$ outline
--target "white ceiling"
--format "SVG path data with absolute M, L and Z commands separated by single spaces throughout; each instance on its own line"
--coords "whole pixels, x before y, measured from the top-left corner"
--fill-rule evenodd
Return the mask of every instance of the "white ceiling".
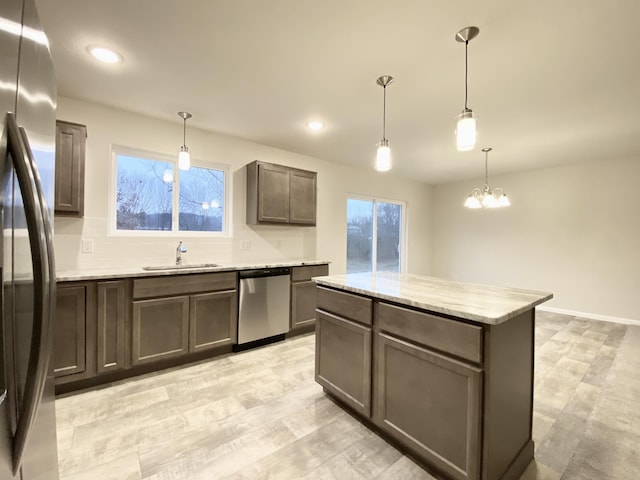
M 491 146 L 490 172 L 495 173 L 607 158 L 640 157 L 640 43 L 636 33 L 640 10 L 639 0 L 181 0 L 36 0 L 43 26 L 49 37 L 61 95 L 113 106 L 176 122 L 176 149 L 182 142 L 180 109 L 193 113 L 189 125 L 316 157 L 372 170 L 376 146 L 382 135 L 382 88 L 375 83 L 380 74 L 392 75 L 395 80 L 387 89 L 387 133 L 394 159 L 394 173 L 433 184 L 484 175 L 482 147 Z M 479 117 L 480 142 L 474 152 L 456 152 L 454 139 L 455 117 L 464 107 L 464 44 L 454 41 L 456 31 L 470 25 L 478 26 L 481 34 L 469 43 L 469 105 Z M 87 55 L 86 46 L 97 44 L 112 48 L 123 54 L 124 63 L 113 66 L 100 64 Z M 304 125 L 309 119 L 322 119 L 327 125 L 321 133 L 311 134 Z

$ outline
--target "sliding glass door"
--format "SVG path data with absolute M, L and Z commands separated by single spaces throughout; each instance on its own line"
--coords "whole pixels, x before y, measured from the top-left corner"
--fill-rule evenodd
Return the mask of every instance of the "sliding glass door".
M 404 203 L 372 198 L 356 197 L 350 197 L 347 201 L 347 273 L 371 272 L 382 271 L 401 272 L 403 267 L 404 249 L 403 231 L 404 232 Z

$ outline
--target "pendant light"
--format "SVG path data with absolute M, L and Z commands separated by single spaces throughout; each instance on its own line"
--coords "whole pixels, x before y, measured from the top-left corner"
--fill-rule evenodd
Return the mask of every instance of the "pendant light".
M 391 153 L 388 140 L 386 138 L 386 87 L 393 81 L 393 77 L 387 75 L 377 78 L 377 84 L 383 87 L 384 92 L 383 97 L 383 132 L 382 139 L 378 145 L 376 159 L 375 167 L 377 171 L 387 171 L 391 169 L 392 160 L 391 159 Z
M 190 170 L 190 153 L 189 149 L 186 145 L 186 120 L 193 116 L 188 112 L 181 112 L 183 111 L 177 113 L 183 120 L 183 144 L 180 148 L 178 165 L 180 170 Z
M 458 151 L 469 151 L 475 148 L 477 136 L 477 117 L 475 117 L 472 110 L 468 108 L 467 104 L 468 90 L 468 60 L 467 53 L 469 41 L 476 37 L 479 33 L 479 29 L 473 25 L 462 29 L 455 36 L 456 41 L 465 43 L 465 104 L 462 112 L 458 116 L 456 131 L 456 143 Z
M 503 189 L 499 187 L 493 189 L 489 186 L 488 175 L 488 154 L 493 148 L 488 147 L 481 150 L 485 153 L 485 185 L 481 188 L 474 188 L 465 201 L 464 206 L 471 209 L 488 208 L 494 208 L 507 207 L 511 205 L 509 200 Z

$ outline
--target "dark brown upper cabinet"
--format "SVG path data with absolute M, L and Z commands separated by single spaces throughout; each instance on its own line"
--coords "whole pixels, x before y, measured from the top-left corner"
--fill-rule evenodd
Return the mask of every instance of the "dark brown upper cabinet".
M 55 185 L 55 215 L 82 217 L 84 213 L 84 195 L 85 149 L 87 134 L 86 126 L 69 122 L 57 120 L 56 124 Z
M 247 224 L 280 224 L 310 226 L 316 226 L 317 173 L 259 161 L 255 161 L 247 165 L 247 207 L 246 212 Z

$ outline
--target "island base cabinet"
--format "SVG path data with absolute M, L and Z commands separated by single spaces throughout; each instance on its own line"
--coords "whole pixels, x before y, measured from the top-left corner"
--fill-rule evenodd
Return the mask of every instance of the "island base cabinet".
M 329 313 L 317 311 L 316 338 L 316 369 L 315 373 L 316 381 L 332 394 L 349 406 L 367 417 L 371 416 L 370 400 L 371 392 L 371 328 L 359 324 Z
M 188 353 L 189 339 L 188 335 L 189 325 L 189 296 L 182 296 L 158 299 L 134 301 L 132 309 L 132 325 L 133 331 L 132 340 L 132 365 L 138 365 L 153 362 L 163 359 L 177 357 Z
M 237 333 L 237 297 L 236 290 L 190 295 L 189 351 L 194 352 L 236 343 Z
M 480 438 L 482 383 L 482 370 L 388 335 L 380 333 L 377 337 L 375 375 L 375 400 L 374 423 L 402 444 L 406 446 L 419 458 L 443 472 L 450 478 L 461 479 L 478 479 L 480 474 L 481 443 Z

